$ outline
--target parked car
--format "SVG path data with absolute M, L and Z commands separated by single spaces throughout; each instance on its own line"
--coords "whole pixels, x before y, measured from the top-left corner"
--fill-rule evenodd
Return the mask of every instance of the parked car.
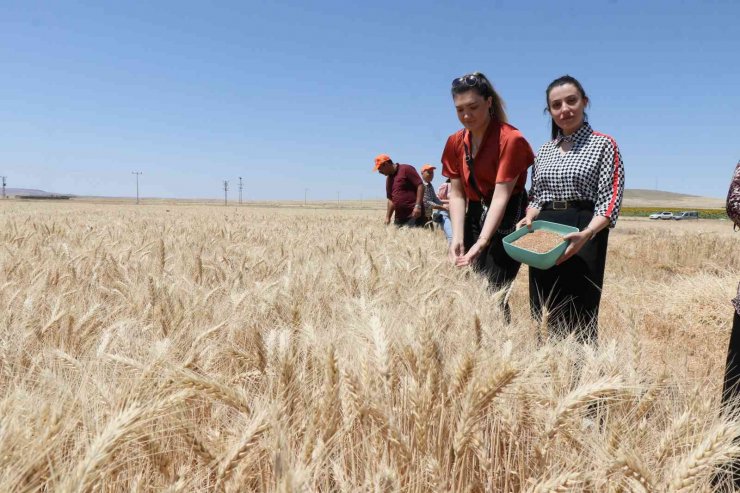
M 659 213 L 654 213 L 649 215 L 650 220 L 651 219 L 672 219 L 673 217 L 673 213 L 671 212 L 657 212 Z
M 699 219 L 699 215 L 697 211 L 686 211 L 675 214 L 672 218 L 676 220 L 691 219 Z

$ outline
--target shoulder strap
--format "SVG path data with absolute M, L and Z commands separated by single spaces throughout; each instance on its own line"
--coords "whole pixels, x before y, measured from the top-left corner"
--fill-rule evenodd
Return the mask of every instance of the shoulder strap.
M 479 188 L 477 182 L 475 178 L 474 169 L 474 159 L 471 153 L 465 140 L 465 134 L 463 137 L 463 143 L 465 154 L 465 161 L 469 171 L 469 180 L 470 184 L 479 196 L 484 204 L 488 205 L 486 203 L 486 199 L 484 195 Z

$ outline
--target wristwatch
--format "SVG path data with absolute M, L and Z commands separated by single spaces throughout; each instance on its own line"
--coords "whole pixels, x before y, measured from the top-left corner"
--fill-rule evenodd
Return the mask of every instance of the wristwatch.
M 419 204 L 415 204 L 414 208 L 417 209 L 417 208 L 420 209 L 421 207 L 421 205 Z

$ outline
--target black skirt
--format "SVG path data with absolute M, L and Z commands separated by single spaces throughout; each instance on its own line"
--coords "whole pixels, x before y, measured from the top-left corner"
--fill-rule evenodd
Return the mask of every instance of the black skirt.
M 503 234 L 500 227 L 491 238 L 488 247 L 479 255 L 475 268 L 486 275 L 492 288 L 499 290 L 506 287 L 515 279 L 521 264 L 508 256 L 503 247 Z M 464 244 L 466 252 L 476 243 L 481 232 L 483 224 L 482 217 L 483 210 L 481 202 L 469 201 L 466 213 L 464 227 Z
M 579 252 L 561 265 L 557 265 L 547 270 L 542 270 L 529 267 L 529 283 L 530 305 L 533 317 L 540 322 L 546 313 L 547 325 L 551 335 L 565 335 L 572 332 L 583 342 L 595 342 L 598 334 L 598 314 L 604 276 L 609 232 L 609 228 L 604 228 L 591 240 L 586 242 Z M 567 208 L 563 210 L 542 210 L 536 219 L 577 227 L 581 231 L 589 224 L 593 217 L 593 206 Z
M 723 403 L 727 404 L 732 403 L 737 400 L 740 394 L 740 314 L 735 310 L 729 344 L 726 363 L 725 376 L 723 388 Z

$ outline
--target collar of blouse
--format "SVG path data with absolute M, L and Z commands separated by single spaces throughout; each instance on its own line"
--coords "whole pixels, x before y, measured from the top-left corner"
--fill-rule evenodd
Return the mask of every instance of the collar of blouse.
M 558 146 L 563 142 L 572 142 L 574 143 L 580 141 L 584 137 L 590 135 L 593 131 L 589 123 L 586 120 L 581 127 L 577 131 L 572 134 L 567 136 L 559 133 L 554 142 L 554 146 Z

